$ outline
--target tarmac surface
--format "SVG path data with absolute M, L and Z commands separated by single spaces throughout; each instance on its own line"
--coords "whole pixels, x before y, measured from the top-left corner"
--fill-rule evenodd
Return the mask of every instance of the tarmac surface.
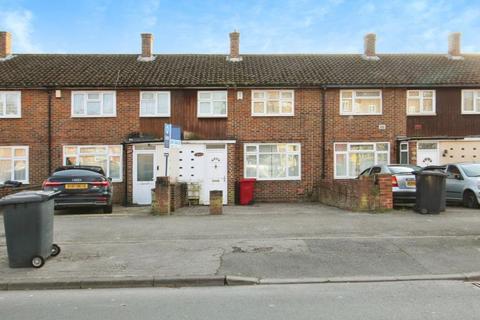
M 246 207 L 234 206 L 225 207 L 222 216 L 208 216 L 208 207 L 192 207 L 179 209 L 173 216 L 150 216 L 148 207 L 116 207 L 111 215 L 87 210 L 57 211 L 55 218 L 55 242 L 61 246 L 62 251 L 59 256 L 47 260 L 46 265 L 39 269 L 23 268 L 9 269 L 2 220 L 0 224 L 0 289 L 30 288 L 55 287 L 93 287 L 96 280 L 106 287 L 117 286 L 144 286 L 165 284 L 175 286 L 172 279 L 183 279 L 187 283 L 226 283 L 225 276 L 248 277 L 265 280 L 274 279 L 300 282 L 304 279 L 385 279 L 425 277 L 462 278 L 480 271 L 480 211 L 450 206 L 447 211 L 438 215 L 421 215 L 409 210 L 403 210 L 377 214 L 351 212 L 313 203 L 261 204 Z

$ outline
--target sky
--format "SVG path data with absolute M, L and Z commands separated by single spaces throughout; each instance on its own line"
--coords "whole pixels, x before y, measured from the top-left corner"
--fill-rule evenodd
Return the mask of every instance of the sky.
M 377 34 L 377 53 L 410 53 L 414 52 L 435 53 L 446 52 L 448 32 L 462 32 L 462 52 L 480 52 L 480 0 L 385 0 L 381 1 L 325 0 L 226 0 L 222 1 L 206 0 L 200 1 L 168 0 L 0 0 L 0 31 L 12 32 L 13 51 L 17 53 L 138 53 L 140 49 L 140 32 L 154 33 L 154 53 L 227 53 L 229 49 L 228 33 L 236 29 L 241 33 L 240 47 L 241 53 L 360 53 L 363 49 L 363 36 L 372 31 Z

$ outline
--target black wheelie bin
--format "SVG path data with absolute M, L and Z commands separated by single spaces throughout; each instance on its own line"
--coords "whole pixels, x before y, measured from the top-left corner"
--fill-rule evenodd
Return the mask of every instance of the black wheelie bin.
M 446 210 L 446 174 L 442 172 L 425 170 L 414 173 L 416 176 L 416 201 L 415 210 L 420 213 L 425 214 L 429 213 L 432 214 L 437 214 Z
M 60 254 L 60 247 L 53 243 L 54 197 L 58 192 L 36 191 L 25 191 L 9 195 L 0 200 L 0 208 L 3 212 L 5 233 L 6 238 L 9 266 L 13 268 L 22 267 L 32 267 L 39 268 L 43 266 L 47 258 Z

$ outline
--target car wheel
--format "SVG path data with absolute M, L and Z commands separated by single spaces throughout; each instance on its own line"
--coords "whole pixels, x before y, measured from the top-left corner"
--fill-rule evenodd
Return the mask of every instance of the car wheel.
M 112 213 L 113 209 L 112 205 L 108 205 L 110 206 L 106 206 L 103 208 L 103 212 L 106 213 Z
M 56 244 L 52 244 L 51 252 L 51 256 L 53 257 L 57 256 L 60 252 L 61 251 L 60 247 Z
M 477 199 L 475 195 L 472 191 L 468 190 L 464 193 L 463 200 L 463 204 L 465 207 L 472 208 L 478 208 L 480 207 Z
M 31 261 L 31 265 L 35 268 L 39 268 L 43 266 L 45 264 L 45 260 L 44 258 L 39 256 L 34 256 Z

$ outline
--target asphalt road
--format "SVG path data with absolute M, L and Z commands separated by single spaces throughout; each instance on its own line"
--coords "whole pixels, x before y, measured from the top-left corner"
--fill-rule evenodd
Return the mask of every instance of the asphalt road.
M 0 291 L 0 320 L 45 319 L 52 320 L 101 319 L 210 319 L 277 319 L 338 319 L 373 320 L 377 319 L 446 320 L 458 319 L 467 320 L 480 319 L 480 288 L 470 283 L 441 281 L 439 282 L 415 282 L 340 284 L 294 285 L 194 288 L 169 289 L 165 288 L 76 290 L 60 291 Z

